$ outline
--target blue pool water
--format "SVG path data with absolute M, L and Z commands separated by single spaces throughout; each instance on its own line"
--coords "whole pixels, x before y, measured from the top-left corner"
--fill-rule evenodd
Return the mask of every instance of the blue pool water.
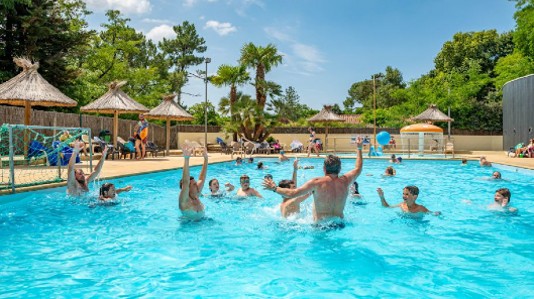
M 260 189 L 265 198 L 238 200 L 231 198 L 216 200 L 203 198 L 209 220 L 194 223 L 181 221 L 177 205 L 179 170 L 112 180 L 117 186 L 132 185 L 134 190 L 120 195 L 120 204 L 113 206 L 95 206 L 91 199 L 72 199 L 65 196 L 65 187 L 0 197 L 0 289 L 0 298 L 103 297 L 187 298 L 191 297 L 316 298 L 387 297 L 439 298 L 446 297 L 479 298 L 528 298 L 534 293 L 534 172 L 508 167 L 481 168 L 474 161 L 462 168 L 459 161 L 408 161 L 396 166 L 398 176 L 386 178 L 380 175 L 389 163 L 383 160 L 365 160 L 363 173 L 358 179 L 363 202 L 348 202 L 345 211 L 347 226 L 342 230 L 322 231 L 311 227 L 311 199 L 303 203 L 303 213 L 295 219 L 283 220 L 279 215 L 280 196 L 260 188 L 261 178 L 268 172 L 277 180 L 291 177 L 291 162 L 281 164 L 272 159 L 262 159 L 270 169 L 256 171 L 254 163 L 235 167 L 232 162 L 209 165 L 208 178 L 218 177 L 222 184 L 228 180 L 238 187 L 239 176 L 244 173 L 251 175 L 251 185 Z M 422 219 L 405 218 L 395 210 L 381 207 L 375 188 L 382 187 L 389 203 L 399 203 L 404 185 L 414 184 L 420 187 L 419 203 L 444 214 L 440 217 L 426 216 Z M 488 210 L 496 189 L 507 186 L 512 192 L 511 204 L 519 209 L 517 216 Z M 308 179 L 322 174 L 322 159 L 301 159 L 301 165 L 315 165 L 315 170 L 299 170 L 299 185 Z M 494 170 L 502 171 L 505 181 L 488 180 Z M 344 159 L 342 171 L 354 166 L 354 159 Z M 191 173 L 197 178 L 201 168 L 194 167 Z

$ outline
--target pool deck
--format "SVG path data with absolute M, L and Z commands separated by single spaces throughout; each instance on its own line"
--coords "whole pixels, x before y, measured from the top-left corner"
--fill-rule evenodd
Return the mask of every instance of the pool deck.
M 176 152 L 173 156 L 171 152 L 171 155 L 166 157 L 150 157 L 140 161 L 128 159 L 117 160 L 106 160 L 100 176 L 103 179 L 109 179 L 127 176 L 183 168 L 183 157 Z M 454 159 L 459 160 L 463 158 L 470 160 L 478 160 L 481 156 L 485 156 L 489 162 L 534 170 L 534 158 L 515 158 L 507 157 L 504 151 L 475 151 L 473 152 L 456 154 Z M 22 188 L 17 188 L 17 192 L 21 192 L 49 188 L 65 186 L 66 181 L 61 182 Z M 209 164 L 228 161 L 232 160 L 231 156 L 219 152 L 209 153 Z M 204 157 L 198 156 L 190 158 L 190 166 L 202 165 Z M 254 155 L 255 159 L 262 157 L 269 158 L 274 158 L 279 156 L 271 153 L 271 155 Z M 287 153 L 287 157 L 306 157 L 306 153 L 301 153 L 297 154 Z M 88 161 L 84 161 L 76 166 L 86 169 L 90 166 Z M 1 190 L 0 195 L 5 194 L 11 194 L 11 190 Z M 98 162 L 98 156 L 93 162 L 93 168 Z M 66 167 L 61 175 L 66 178 Z M 364 159 L 368 159 L 364 155 Z M 312 159 L 315 156 L 311 155 Z M 320 156 L 321 159 L 325 156 Z

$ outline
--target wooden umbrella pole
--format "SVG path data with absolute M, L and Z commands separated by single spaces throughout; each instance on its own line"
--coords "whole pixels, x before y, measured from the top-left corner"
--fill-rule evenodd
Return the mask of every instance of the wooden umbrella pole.
M 113 144 L 115 149 L 117 148 L 117 144 L 118 130 L 118 114 L 119 114 L 117 110 L 114 111 L 113 129 Z
M 25 104 L 25 112 L 24 123 L 26 126 L 30 125 L 31 113 L 31 105 L 29 101 L 26 101 Z
M 171 127 L 170 124 L 170 120 L 167 116 L 166 123 L 166 156 L 169 156 L 170 144 L 170 131 Z

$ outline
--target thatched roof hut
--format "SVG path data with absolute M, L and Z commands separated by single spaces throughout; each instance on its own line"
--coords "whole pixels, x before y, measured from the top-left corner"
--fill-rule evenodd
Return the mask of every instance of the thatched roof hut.
M 86 112 L 94 112 L 106 114 L 115 114 L 116 111 L 120 114 L 129 113 L 139 113 L 148 112 L 149 109 L 134 100 L 121 90 L 120 87 L 124 86 L 128 81 L 114 81 L 108 85 L 109 89 L 106 93 L 96 100 L 81 108 L 80 110 Z
M 159 105 L 148 112 L 144 114 L 146 118 L 151 119 L 162 119 L 166 120 L 166 155 L 170 154 L 169 153 L 170 141 L 170 120 L 181 121 L 192 120 L 193 116 L 186 111 L 175 102 L 174 99 L 176 96 L 174 93 L 169 95 L 163 96 L 163 102 Z
M 39 62 L 32 64 L 31 61 L 25 58 L 13 58 L 15 63 L 22 68 L 22 72 L 16 76 L 0 85 L 0 104 L 5 104 L 25 107 L 25 124 L 30 125 L 31 106 L 42 106 L 49 107 L 53 106 L 72 107 L 76 106 L 77 102 L 65 95 L 58 89 L 45 80 L 37 71 L 39 67 Z
M 439 122 L 448 122 L 453 121 L 455 120 L 449 117 L 439 110 L 435 104 L 431 104 L 429 108 L 420 114 L 412 118 L 409 120 L 418 121 Z
M 115 81 L 109 84 L 109 90 L 101 97 L 85 106 L 81 107 L 80 111 L 87 112 L 92 112 L 108 114 L 114 114 L 113 135 L 113 143 L 115 147 L 117 146 L 118 124 L 118 115 L 128 113 L 138 113 L 149 112 L 148 108 L 132 99 L 120 89 L 127 81 Z
M 309 119 L 307 120 L 310 122 L 322 122 L 326 124 L 325 131 L 325 151 L 327 151 L 328 147 L 328 123 L 335 122 L 344 122 L 345 120 L 333 112 L 331 110 L 332 106 L 330 105 L 324 105 L 323 109 L 320 112 Z

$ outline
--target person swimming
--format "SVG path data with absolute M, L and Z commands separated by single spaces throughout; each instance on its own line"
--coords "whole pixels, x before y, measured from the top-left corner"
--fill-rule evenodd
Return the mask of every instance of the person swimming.
M 220 185 L 218 180 L 214 178 L 210 180 L 208 185 L 209 187 L 210 192 L 208 195 L 212 197 L 223 197 L 227 195 L 227 192 L 231 192 L 236 188 L 230 183 L 229 182 L 225 183 L 226 190 L 220 190 Z
M 392 206 L 388 204 L 384 196 L 384 192 L 381 188 L 377 188 L 377 192 L 380 198 L 383 207 L 394 208 L 400 208 L 403 212 L 408 213 L 432 213 L 437 216 L 441 214 L 441 212 L 433 212 L 427 209 L 425 206 L 414 203 L 418 197 L 419 192 L 419 188 L 415 186 L 406 186 L 403 190 L 403 202 Z

